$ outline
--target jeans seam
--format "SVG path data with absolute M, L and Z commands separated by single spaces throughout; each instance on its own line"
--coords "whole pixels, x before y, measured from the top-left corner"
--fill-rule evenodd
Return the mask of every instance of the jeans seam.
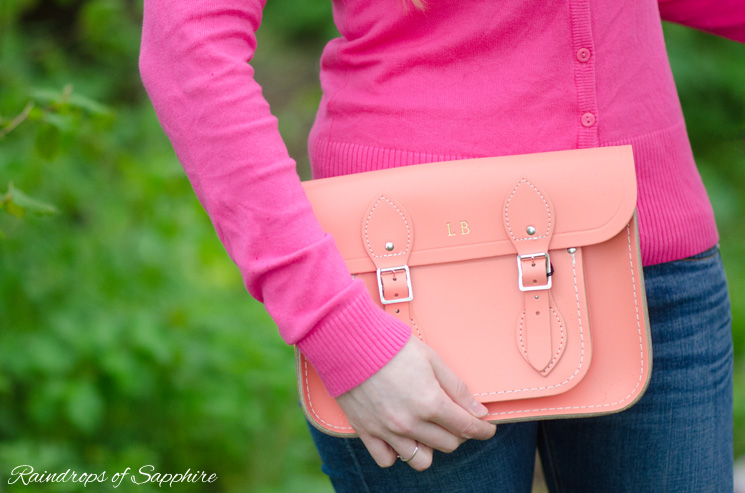
M 539 423 L 538 432 L 543 438 L 545 445 L 546 456 L 550 464 L 545 464 L 541 455 L 541 464 L 548 489 L 553 493 L 560 493 L 562 490 L 559 479 L 554 466 L 555 461 L 554 456 L 554 452 L 547 428 L 543 423 Z M 551 481 L 547 481 L 550 473 Z M 555 491 L 551 486 L 555 486 Z
M 344 443 L 347 450 L 353 461 L 354 466 L 358 477 L 359 477 L 365 493 L 371 493 L 372 491 L 369 486 L 366 482 L 365 477 L 362 471 L 362 468 L 360 464 L 353 448 L 350 443 L 350 440 L 344 439 Z

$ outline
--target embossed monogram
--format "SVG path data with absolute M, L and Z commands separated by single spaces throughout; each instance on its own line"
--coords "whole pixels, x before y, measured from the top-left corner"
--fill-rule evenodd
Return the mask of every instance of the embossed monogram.
M 462 235 L 466 235 L 470 233 L 470 229 L 467 221 L 461 221 L 459 222 L 460 228 L 460 234 Z M 455 233 L 451 231 L 451 223 L 447 222 L 447 228 L 448 236 L 456 236 L 457 234 L 457 229 Z

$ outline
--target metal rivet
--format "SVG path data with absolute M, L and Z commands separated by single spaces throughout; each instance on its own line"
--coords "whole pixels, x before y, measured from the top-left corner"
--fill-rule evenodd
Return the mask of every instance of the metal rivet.
M 394 248 L 395 247 L 393 242 L 387 242 L 385 245 L 385 249 L 388 251 L 392 251 Z
M 536 232 L 536 231 L 535 227 L 531 226 L 528 226 L 526 230 L 529 236 L 530 235 L 534 235 Z
M 567 249 L 567 252 L 571 254 L 574 254 L 576 252 L 576 248 L 572 247 L 571 247 Z
M 539 295 L 535 295 L 534 297 L 537 301 L 539 299 Z

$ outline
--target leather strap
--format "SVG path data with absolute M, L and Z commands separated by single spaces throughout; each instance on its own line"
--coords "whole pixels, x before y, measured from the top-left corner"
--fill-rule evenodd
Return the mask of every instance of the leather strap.
M 388 196 L 381 194 L 369 205 L 362 222 L 362 240 L 368 255 L 378 270 L 378 279 L 381 302 L 387 312 L 414 328 L 417 336 L 423 341 L 423 337 L 414 318 L 410 301 L 413 296 L 408 261 L 413 243 L 413 224 L 410 216 L 400 203 Z
M 561 315 L 556 309 L 556 305 L 550 290 L 543 292 L 536 292 L 533 297 L 538 296 L 542 298 L 548 298 L 547 302 L 548 306 L 547 315 L 549 320 L 551 335 L 552 354 L 548 363 L 539 373 L 544 376 L 548 375 L 560 359 L 566 347 L 567 333 L 565 322 Z M 532 343 L 528 339 L 529 332 L 526 331 L 526 322 L 528 318 L 533 312 L 529 311 L 534 308 L 527 306 L 525 311 L 523 311 L 517 321 L 516 328 L 516 339 L 520 348 L 521 353 L 526 361 L 530 362 L 530 355 L 526 348 Z M 534 369 L 542 363 L 531 364 Z M 536 343 L 532 342 L 534 348 Z
M 541 371 L 548 366 L 552 355 L 552 346 L 550 324 L 549 298 L 550 290 L 525 291 L 523 295 L 525 316 L 524 320 L 526 339 L 524 343 L 527 347 L 527 360 L 536 371 Z M 535 285 L 546 285 L 548 281 L 546 273 L 547 261 L 545 257 L 521 260 L 522 268 L 522 283 L 527 286 Z
M 515 186 L 505 201 L 504 214 L 504 227 L 517 253 L 518 284 L 517 288 L 523 291 L 523 307 L 518 317 L 518 344 L 524 357 L 535 370 L 545 375 L 550 371 L 553 357 L 558 341 L 553 341 L 552 332 L 552 311 L 560 320 L 561 316 L 553 305 L 550 290 L 552 269 L 548 252 L 556 221 L 553 206 L 547 194 L 535 184 L 523 178 Z
M 403 207 L 396 200 L 381 194 L 369 206 L 363 218 L 362 225 L 362 240 L 368 255 L 378 268 L 388 268 L 406 265 L 413 245 L 413 226 L 410 216 Z

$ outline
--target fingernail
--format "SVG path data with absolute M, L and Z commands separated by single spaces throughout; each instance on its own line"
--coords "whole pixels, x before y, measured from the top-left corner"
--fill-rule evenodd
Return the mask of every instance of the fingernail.
M 484 416 L 488 413 L 488 409 L 481 403 L 475 400 L 474 400 L 471 405 L 471 409 L 474 415 L 480 417 Z

